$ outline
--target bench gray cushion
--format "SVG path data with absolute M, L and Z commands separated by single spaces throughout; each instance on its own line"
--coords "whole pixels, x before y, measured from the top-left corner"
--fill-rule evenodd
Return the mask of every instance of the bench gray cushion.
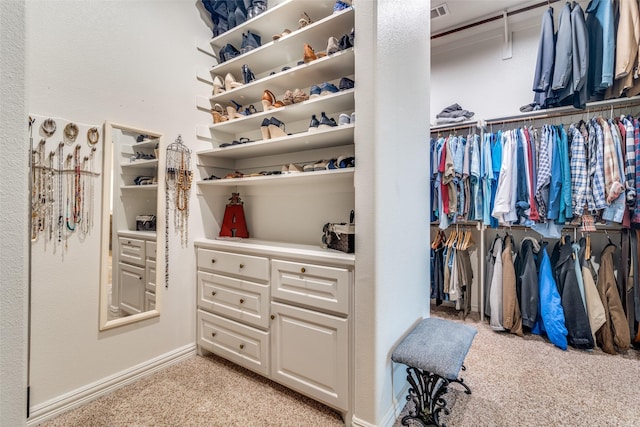
M 426 318 L 421 321 L 402 341 L 393 352 L 391 357 L 392 361 L 433 373 L 450 380 L 457 379 L 458 374 L 470 347 L 477 330 L 470 326 L 438 318 Z

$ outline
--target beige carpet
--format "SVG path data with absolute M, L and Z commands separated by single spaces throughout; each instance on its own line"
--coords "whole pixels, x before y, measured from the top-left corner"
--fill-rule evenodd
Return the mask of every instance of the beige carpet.
M 441 418 L 449 427 L 463 426 L 640 426 L 640 355 L 635 351 L 616 356 L 607 355 L 598 350 L 591 352 L 573 350 L 561 351 L 540 337 L 530 336 L 523 338 L 503 333 L 495 333 L 485 324 L 467 320 L 478 332 L 466 361 L 467 370 L 462 376 L 472 390 L 472 395 L 465 395 L 455 383 L 445 396 L 452 414 Z M 205 358 L 195 356 L 187 360 L 141 380 L 40 425 L 48 427 L 139 426 L 247 426 L 326 427 L 343 425 L 339 415 L 330 409 L 255 374 L 214 356 Z M 455 319 L 448 311 L 436 310 L 433 315 Z

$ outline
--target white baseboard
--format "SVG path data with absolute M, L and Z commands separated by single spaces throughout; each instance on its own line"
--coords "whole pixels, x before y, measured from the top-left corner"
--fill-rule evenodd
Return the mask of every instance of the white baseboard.
M 388 409 L 379 425 L 369 423 L 354 416 L 352 419 L 352 427 L 392 427 L 398 417 L 406 405 L 406 398 L 409 388 L 409 383 L 407 382 L 392 404 Z
M 196 351 L 195 343 L 179 348 L 137 365 L 62 395 L 31 408 L 31 412 L 26 424 L 28 426 L 34 426 L 40 423 L 109 393 L 115 390 L 194 355 Z

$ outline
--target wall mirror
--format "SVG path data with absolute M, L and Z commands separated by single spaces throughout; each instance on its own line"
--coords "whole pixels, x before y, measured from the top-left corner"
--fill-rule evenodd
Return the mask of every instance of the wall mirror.
M 164 252 L 162 233 L 165 229 L 164 200 L 164 149 L 162 135 L 156 132 L 118 124 L 106 122 L 104 132 L 103 196 L 102 205 L 100 305 L 100 330 L 105 330 L 160 315 L 160 303 L 164 280 L 163 268 Z

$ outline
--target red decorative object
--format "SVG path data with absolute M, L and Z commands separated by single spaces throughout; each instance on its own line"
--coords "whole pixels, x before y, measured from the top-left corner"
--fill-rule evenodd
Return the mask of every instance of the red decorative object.
M 219 235 L 221 237 L 229 237 L 248 238 L 249 234 L 246 223 L 243 207 L 243 203 L 238 193 L 232 193 L 230 201 L 226 206 L 221 229 Z

